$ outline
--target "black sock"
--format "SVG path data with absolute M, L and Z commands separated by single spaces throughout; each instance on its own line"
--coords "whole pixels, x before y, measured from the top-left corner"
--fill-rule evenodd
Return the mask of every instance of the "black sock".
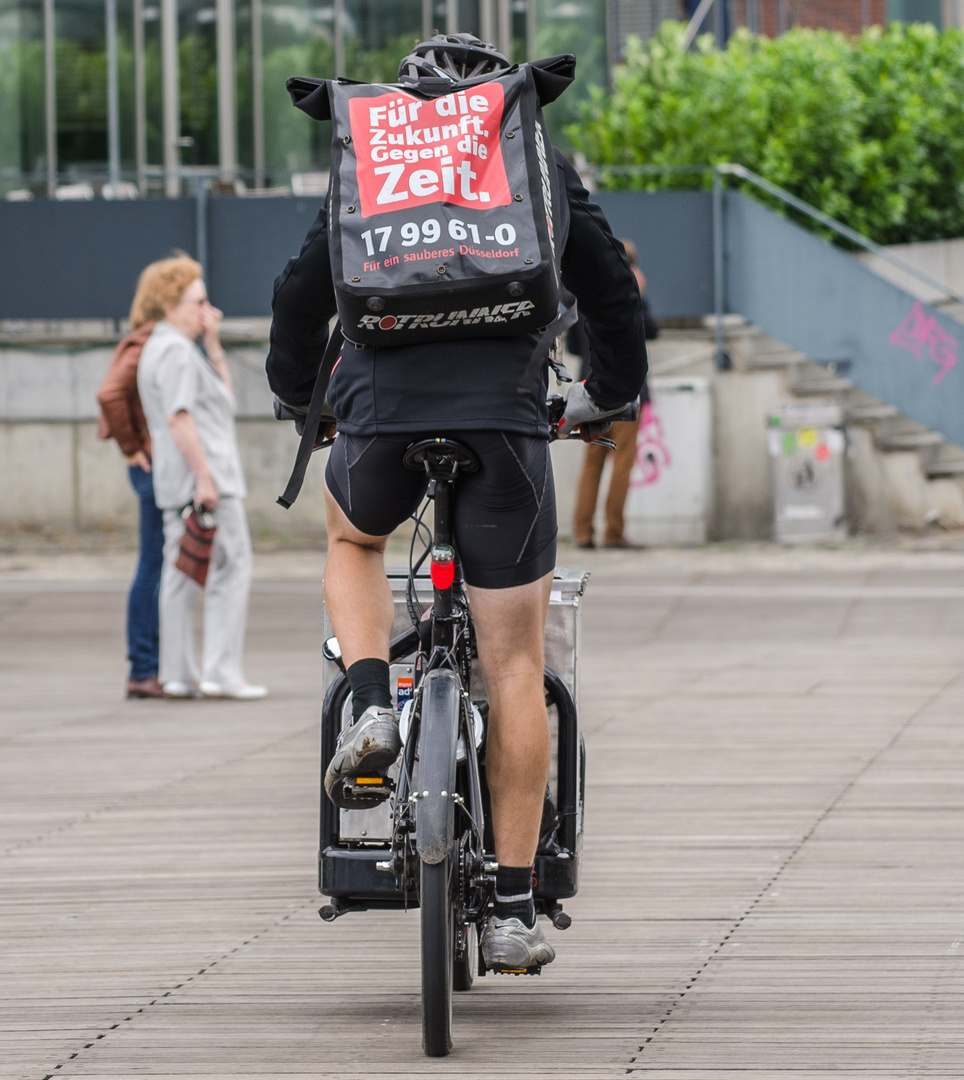
M 352 691 L 352 721 L 357 721 L 368 707 L 373 705 L 392 708 L 391 688 L 389 666 L 386 661 L 376 658 L 365 658 L 354 663 L 347 670 L 347 675 Z
M 508 867 L 500 864 L 496 874 L 496 885 L 494 905 L 494 913 L 499 919 L 518 918 L 530 929 L 535 923 L 535 912 L 532 889 L 532 878 L 533 866 L 523 867 Z

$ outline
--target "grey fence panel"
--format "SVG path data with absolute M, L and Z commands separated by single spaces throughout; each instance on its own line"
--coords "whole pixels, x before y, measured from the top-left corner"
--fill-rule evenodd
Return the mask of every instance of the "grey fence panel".
M 238 199 L 210 199 L 208 206 L 208 242 L 207 247 L 208 285 L 212 300 L 230 316 L 269 316 L 274 279 L 281 273 L 290 257 L 298 254 L 306 233 L 322 206 L 323 199 L 257 198 Z
M 32 203 L 0 203 L 0 319 L 50 319 L 123 318 L 128 312 L 138 274 L 146 264 L 180 249 L 192 255 L 205 254 L 211 298 L 230 316 L 261 316 L 269 314 L 273 280 L 297 251 L 323 200 L 295 198 L 207 198 L 200 211 L 194 198 L 113 202 L 60 203 L 43 199 Z M 712 310 L 711 199 L 706 192 L 620 192 L 595 195 L 618 235 L 634 239 L 649 283 L 648 295 L 657 316 L 695 316 Z M 199 245 L 197 231 L 199 220 L 205 232 Z
M 688 317 L 701 316 L 713 310 L 712 230 L 712 193 L 701 191 L 659 191 L 655 192 L 602 192 L 593 195 L 619 238 L 631 238 L 637 246 L 640 266 L 647 279 L 647 297 L 657 317 Z
M 28 203 L 0 203 L 0 319 L 57 319 L 122 318 L 128 314 L 137 277 L 146 264 L 179 249 L 195 253 L 195 204 L 193 199 L 110 202 L 98 201 L 70 203 L 45 200 Z
M 865 391 L 899 408 L 906 416 L 964 446 L 964 366 L 958 363 L 964 326 L 878 276 L 839 249 L 740 194 L 728 192 L 723 205 L 726 259 L 725 302 L 727 311 L 740 313 L 770 334 L 819 362 L 837 362 L 841 373 Z
M 124 318 L 128 313 L 139 273 L 150 262 L 180 250 L 196 257 L 200 247 L 206 248 L 210 295 L 228 316 L 270 315 L 272 283 L 290 256 L 298 253 L 305 234 L 320 208 L 321 199 L 207 199 L 202 221 L 206 218 L 206 245 L 197 244 L 198 208 L 194 198 L 118 202 L 101 201 L 62 203 L 46 200 L 29 203 L 0 203 L 0 319 L 81 319 Z

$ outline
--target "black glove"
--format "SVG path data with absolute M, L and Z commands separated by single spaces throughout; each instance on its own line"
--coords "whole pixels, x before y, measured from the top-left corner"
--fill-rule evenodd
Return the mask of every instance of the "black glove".
M 294 420 L 296 432 L 299 436 L 303 434 L 309 408 L 308 404 L 302 405 L 295 405 L 284 402 L 275 394 L 273 408 L 275 419 L 282 420 Z

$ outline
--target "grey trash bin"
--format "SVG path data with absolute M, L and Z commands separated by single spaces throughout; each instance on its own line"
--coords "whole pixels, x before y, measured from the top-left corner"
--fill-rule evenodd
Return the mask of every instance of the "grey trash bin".
M 769 416 L 767 434 L 774 507 L 774 540 L 785 543 L 799 543 L 842 540 L 847 536 L 844 496 L 844 456 L 846 445 L 841 408 L 834 403 L 787 404 Z

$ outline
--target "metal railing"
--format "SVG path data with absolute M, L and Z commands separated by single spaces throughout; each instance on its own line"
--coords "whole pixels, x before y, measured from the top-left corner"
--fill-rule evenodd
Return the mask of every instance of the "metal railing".
M 735 177 L 766 193 L 857 246 L 871 253 L 937 291 L 948 301 L 964 304 L 964 297 L 945 282 L 936 278 L 884 247 L 749 169 L 736 163 L 720 163 L 716 165 L 645 165 L 611 166 L 590 165 L 588 170 L 595 179 L 608 175 L 647 176 L 685 174 L 712 175 L 712 210 L 716 362 L 718 367 L 728 367 L 728 360 L 723 347 L 724 285 L 723 186 L 725 176 Z

